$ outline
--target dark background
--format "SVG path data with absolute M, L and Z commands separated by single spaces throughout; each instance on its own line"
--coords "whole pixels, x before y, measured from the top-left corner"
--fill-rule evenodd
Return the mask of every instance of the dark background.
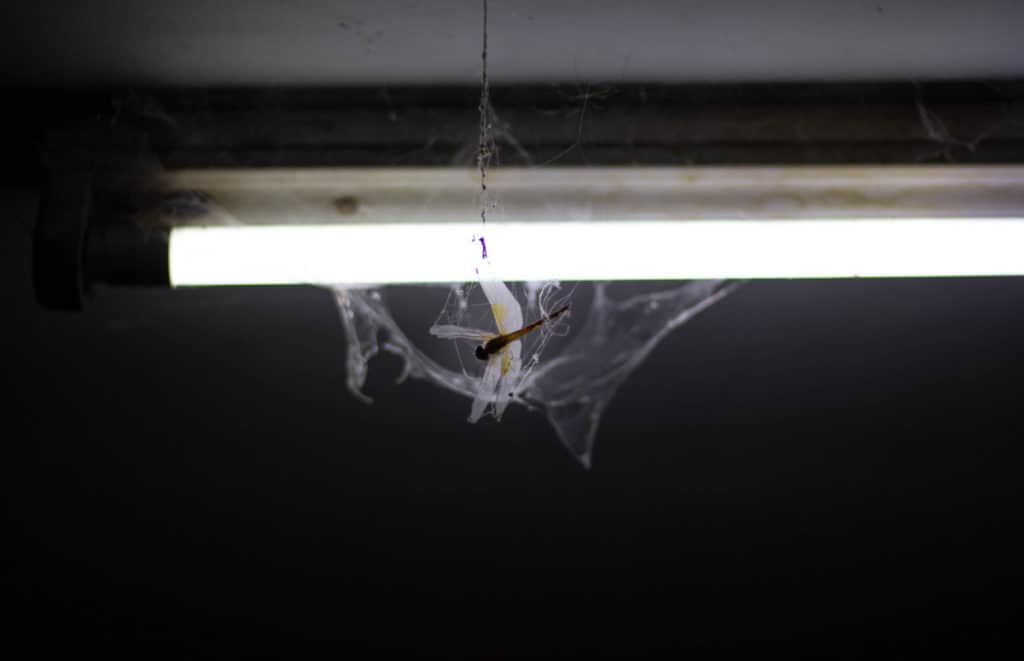
M 569 457 L 541 416 L 513 408 L 501 423 L 466 424 L 469 402 L 421 382 L 393 383 L 400 364 L 388 356 L 373 361 L 367 391 L 377 401 L 366 407 L 345 391 L 345 340 L 329 293 L 311 288 L 162 291 L 100 290 L 82 313 L 41 311 L 32 297 L 30 245 L 40 179 L 39 142 L 19 135 L 28 113 L 9 110 L 8 132 L 19 149 L 5 154 L 0 259 L 5 432 L 1 440 L 4 492 L 3 637 L 14 658 L 128 651 L 137 656 L 298 656 L 320 640 L 332 655 L 390 650 L 447 656 L 570 653 L 638 654 L 656 647 L 764 651 L 795 645 L 825 654 L 1019 651 L 1022 439 L 1021 396 L 1024 278 L 752 282 L 671 335 L 621 389 L 604 416 L 589 473 Z M 922 38 L 900 22 L 880 45 L 905 44 L 908 64 Z M 388 293 L 398 311 L 424 308 L 419 290 L 405 287 Z M 106 59 L 85 74 L 58 59 L 71 82 L 101 84 Z M 976 62 L 978 75 L 1003 75 L 1021 68 L 1006 58 Z M 980 18 L 971 26 L 975 46 L 1003 34 Z M 39 98 L 51 107 L 77 96 L 58 85 Z M 44 30 L 19 41 L 43 51 L 58 38 Z M 142 68 L 106 82 L 153 84 Z M 973 11 L 1006 22 L 1001 3 L 979 4 Z M 886 11 L 924 11 L 909 3 L 878 3 Z M 76 41 L 96 32 L 62 23 Z M 63 3 L 38 3 L 24 21 L 38 27 L 39 8 Z M 187 45 L 190 53 L 219 41 L 207 36 Z M 366 66 L 381 62 L 363 41 Z M 657 23 L 656 3 L 647 3 L 646 21 Z M 445 5 L 452 21 L 470 11 Z

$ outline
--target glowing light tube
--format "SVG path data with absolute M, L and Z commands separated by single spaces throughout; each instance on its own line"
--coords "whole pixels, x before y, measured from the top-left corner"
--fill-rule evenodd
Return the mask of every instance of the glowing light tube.
M 812 278 L 1024 275 L 1024 218 L 945 219 L 739 220 L 514 223 L 488 227 L 485 233 L 490 257 L 500 276 L 507 280 L 663 280 L 717 278 Z M 475 260 L 480 259 L 480 225 L 463 223 L 461 223 L 175 228 L 170 236 L 170 271 L 172 286 L 288 284 L 330 284 L 443 283 L 473 280 Z
M 489 174 L 490 190 L 497 194 L 485 228 L 479 221 L 479 175 L 473 170 L 450 168 L 343 168 L 278 170 L 188 170 L 163 173 L 154 186 L 177 202 L 194 198 L 196 206 L 180 217 L 157 217 L 159 226 L 171 226 L 169 275 L 174 286 L 250 284 L 334 284 L 441 283 L 473 280 L 484 236 L 495 271 L 506 280 L 632 280 L 722 278 L 809 278 L 1024 275 L 1024 166 L 790 166 L 784 167 L 693 167 L 497 168 Z

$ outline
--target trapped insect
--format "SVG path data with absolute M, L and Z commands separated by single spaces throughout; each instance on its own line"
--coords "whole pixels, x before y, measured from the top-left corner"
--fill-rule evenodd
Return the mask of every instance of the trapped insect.
M 486 364 L 479 380 L 469 418 L 471 422 L 477 421 L 490 407 L 495 417 L 499 419 L 518 388 L 524 375 L 522 355 L 522 338 L 568 312 L 569 306 L 565 305 L 552 314 L 545 314 L 535 322 L 525 325 L 521 305 L 503 281 L 490 275 L 486 261 L 482 266 L 483 273 L 480 282 L 480 286 L 487 299 L 497 332 L 451 324 L 436 324 L 430 328 L 430 333 L 441 339 L 473 341 L 476 345 L 474 355 Z
M 551 314 L 536 321 L 518 330 L 492 337 L 482 344 L 477 346 L 475 350 L 475 355 L 478 359 L 486 361 L 503 349 L 511 342 L 515 341 L 541 326 L 546 322 L 554 321 L 557 318 L 569 310 L 569 305 L 565 305 L 560 309 Z

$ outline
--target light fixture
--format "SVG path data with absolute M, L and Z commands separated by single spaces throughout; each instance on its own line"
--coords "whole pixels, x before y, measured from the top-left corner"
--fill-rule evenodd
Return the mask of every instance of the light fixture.
M 472 280 L 484 237 L 497 273 L 506 280 L 624 280 L 730 278 L 806 278 L 1024 275 L 1024 166 L 786 166 L 782 167 L 666 167 L 496 168 L 489 174 L 488 223 L 479 221 L 480 190 L 476 171 L 451 168 L 325 168 L 170 171 L 146 180 L 143 191 L 152 204 L 131 225 L 106 223 L 89 213 L 85 182 L 51 195 L 42 214 L 87 224 L 36 243 L 80 255 L 83 283 L 202 285 L 443 283 Z M 85 249 L 75 249 L 74 238 L 84 236 Z
M 175 227 L 170 238 L 170 281 L 175 286 L 249 284 L 336 283 L 356 284 L 437 283 L 470 280 L 482 247 L 474 242 L 484 235 L 495 267 L 506 280 L 626 280 L 728 278 L 802 278 L 1024 275 L 1024 167 L 860 167 L 603 168 L 495 169 L 488 178 L 496 203 L 485 227 L 478 218 L 479 190 L 475 171 L 441 168 L 348 169 L 289 171 L 194 171 L 166 174 L 158 185 L 166 190 L 199 190 L 211 201 L 207 222 L 229 222 L 233 225 Z

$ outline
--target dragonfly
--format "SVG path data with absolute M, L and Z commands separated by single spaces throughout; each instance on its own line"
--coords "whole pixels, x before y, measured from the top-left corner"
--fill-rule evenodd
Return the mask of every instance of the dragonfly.
M 493 332 L 453 325 L 433 325 L 429 333 L 441 339 L 468 340 L 478 343 L 473 354 L 480 360 L 486 363 L 471 410 L 470 421 L 474 422 L 481 417 L 489 405 L 493 405 L 495 417 L 499 418 L 510 400 L 518 383 L 522 365 L 522 354 L 521 338 L 568 312 L 568 305 L 525 326 L 521 306 L 504 283 L 500 280 L 481 279 L 480 283 L 490 305 L 497 332 Z
M 476 347 L 475 355 L 478 359 L 486 361 L 505 348 L 509 343 L 517 340 L 540 327 L 545 323 L 556 319 L 570 309 L 568 304 L 553 313 L 519 329 L 514 331 L 494 336 Z

